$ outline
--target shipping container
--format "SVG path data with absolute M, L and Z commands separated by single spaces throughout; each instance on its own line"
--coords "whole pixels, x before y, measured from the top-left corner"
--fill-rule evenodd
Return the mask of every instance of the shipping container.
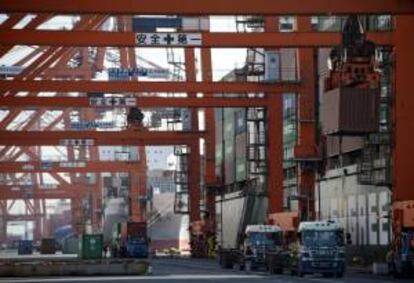
M 231 109 L 227 110 L 226 108 L 225 112 L 224 123 L 224 164 L 225 184 L 230 184 L 234 183 L 235 179 L 235 132 L 234 115 L 234 111 Z
M 82 259 L 98 259 L 102 258 L 103 248 L 103 235 L 101 234 L 92 234 L 88 235 L 83 235 L 82 237 L 81 254 Z
M 182 19 L 180 18 L 162 18 L 156 17 L 152 18 L 148 17 L 134 17 L 132 20 L 132 28 L 134 32 L 156 32 L 158 28 L 162 28 L 181 29 L 182 27 Z
M 45 238 L 41 240 L 41 246 L 40 248 L 41 254 L 55 254 L 56 252 L 56 240 L 53 238 Z
M 236 144 L 235 153 L 236 154 L 235 159 L 235 167 L 236 181 L 243 181 L 247 179 L 247 173 L 246 152 L 246 132 L 243 133 L 238 135 L 237 135 L 235 140 Z
M 19 240 L 18 243 L 18 255 L 29 255 L 33 253 L 33 241 L 29 240 Z
M 297 64 L 297 49 L 293 48 L 282 48 L 284 49 L 280 49 L 281 65 L 281 77 L 282 81 L 297 81 L 298 79 Z
M 79 252 L 79 239 L 75 237 L 69 237 L 63 240 L 62 251 L 63 254 L 78 254 Z
M 364 89 L 348 88 L 340 87 L 323 93 L 322 98 L 322 104 L 321 119 L 324 133 L 332 135 L 365 135 L 371 133 L 377 132 L 379 128 L 379 109 L 380 89 Z
M 185 31 L 209 31 L 210 25 L 209 21 L 209 17 L 183 17 L 182 20 L 182 30 Z
M 126 235 L 127 235 L 128 239 L 139 239 L 139 238 L 143 239 L 147 239 L 147 227 L 146 222 L 127 222 L 129 223 L 125 223 L 124 227 L 126 227 Z M 120 233 L 124 234 L 124 232 L 122 232 Z M 123 228 L 121 229 L 125 229 L 125 228 Z
M 215 127 L 216 133 L 215 138 L 216 136 L 215 149 L 215 154 L 216 176 L 220 177 L 221 179 L 222 175 L 223 154 L 223 126 L 222 120 L 217 120 L 217 114 L 216 116 Z
M 363 137 L 347 137 L 349 136 L 342 137 L 342 150 L 340 151 L 339 147 L 340 141 L 338 136 L 328 136 L 326 140 L 326 153 L 327 157 L 337 156 L 341 153 L 346 153 L 362 149 L 364 146 L 364 141 Z

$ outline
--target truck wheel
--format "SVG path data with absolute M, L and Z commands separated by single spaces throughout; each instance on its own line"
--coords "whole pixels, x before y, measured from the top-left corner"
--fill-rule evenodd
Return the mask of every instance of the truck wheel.
M 283 274 L 284 271 L 283 268 L 277 268 L 276 271 L 277 274 Z
M 337 273 L 336 274 L 337 279 L 338 278 L 342 278 L 344 274 L 343 272 L 339 272 Z
M 396 264 L 395 261 L 392 265 L 392 274 L 395 279 L 399 279 L 401 278 L 401 274 L 398 269 Z
M 230 263 L 229 256 L 226 254 L 222 254 L 220 257 L 220 264 L 221 268 L 225 269 L 232 268 L 232 265 L 229 266 L 229 261 Z
M 250 261 L 246 261 L 245 264 L 245 270 L 246 272 L 250 272 L 252 269 L 252 262 Z
M 282 274 L 283 272 L 283 268 L 277 267 L 271 267 L 271 274 Z
M 266 266 L 266 268 L 270 275 L 275 274 L 275 270 L 273 266 L 268 266 L 270 265 Z
M 240 263 L 238 262 L 234 263 L 233 264 L 233 270 L 236 271 L 241 271 L 242 269 L 242 267 Z
M 303 277 L 304 275 L 304 271 L 303 273 L 300 263 L 297 268 L 297 274 L 299 277 Z

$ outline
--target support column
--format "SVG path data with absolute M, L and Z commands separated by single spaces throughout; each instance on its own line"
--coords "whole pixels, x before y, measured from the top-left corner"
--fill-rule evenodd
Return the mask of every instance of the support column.
M 190 218 L 190 224 L 196 221 L 200 221 L 200 165 L 201 167 L 200 158 L 200 149 L 199 140 L 197 139 L 192 142 L 190 146 L 191 149 L 190 154 L 188 167 L 189 175 L 189 196 Z M 195 56 L 194 52 L 194 48 L 185 48 L 185 59 L 186 81 L 189 82 L 195 82 L 196 80 Z M 193 131 L 197 131 L 199 128 L 198 113 L 198 109 L 192 109 L 191 114 L 191 122 Z M 197 93 L 188 93 L 188 97 L 195 97 Z
M 7 240 L 7 200 L 1 200 L 0 203 L 0 243 L 5 243 Z
M 314 160 L 318 158 L 318 148 L 316 145 L 316 136 L 315 95 L 316 91 L 315 86 L 315 75 L 316 69 L 315 64 L 314 49 L 310 48 L 299 49 L 299 60 L 300 78 L 304 90 L 299 94 L 298 115 L 299 119 L 298 128 L 298 141 L 295 150 L 295 158 L 299 159 L 298 165 L 299 185 L 298 189 L 299 211 L 301 220 L 315 220 L 315 196 L 314 192 L 315 186 L 315 175 Z M 311 21 L 310 17 L 303 17 L 301 16 L 297 18 L 298 30 L 301 32 L 311 32 Z
M 414 113 L 413 78 L 412 71 L 414 64 L 414 38 L 410 35 L 414 26 L 414 15 L 402 15 L 396 17 L 395 44 L 396 57 L 395 80 L 396 92 L 395 90 L 394 119 L 395 128 L 394 133 L 393 162 L 393 194 L 392 199 L 393 203 L 410 200 L 414 202 L 414 191 L 412 188 L 414 181 L 413 166 L 414 148 L 413 144 L 414 138 Z
M 43 237 L 42 224 L 42 219 L 47 217 L 47 215 L 45 211 L 42 213 L 41 208 L 41 201 L 45 201 L 41 199 L 35 199 L 33 200 L 34 204 L 34 221 L 33 240 L 35 241 L 39 241 Z
M 130 172 L 129 174 L 130 178 L 129 201 L 129 220 L 133 222 L 139 222 L 142 220 L 142 216 L 140 202 L 140 190 L 141 176 L 134 172 Z M 139 169 L 140 168 L 135 169 L 138 171 Z
M 267 156 L 268 164 L 268 173 L 267 184 L 269 201 L 268 206 L 268 215 L 283 212 L 283 104 L 282 95 L 278 94 L 266 93 L 269 98 L 270 104 L 267 109 L 267 124 L 268 146 Z M 265 32 L 278 32 L 278 17 L 265 17 Z
M 268 178 L 267 182 L 269 202 L 268 207 L 268 214 L 271 214 L 283 212 L 283 138 L 283 123 L 282 96 L 278 94 L 268 94 L 270 97 L 270 104 L 268 107 L 268 123 L 267 127 L 268 137 Z
M 190 196 L 189 197 L 190 223 L 192 223 L 200 220 L 200 150 L 199 141 L 200 140 L 196 139 L 189 144 L 190 148 L 189 165 L 188 163 L 189 178 L 188 183 Z
M 83 221 L 83 215 L 82 200 L 82 196 L 79 196 L 79 197 L 71 199 L 71 205 L 72 221 L 72 225 L 77 235 L 83 234 L 85 227 Z
M 216 177 L 215 166 L 216 166 L 215 161 L 215 123 L 213 122 L 215 119 L 215 108 L 206 108 L 205 111 L 206 130 L 205 143 L 205 156 L 206 160 L 205 165 L 205 173 L 206 195 L 206 208 L 209 214 L 208 224 L 212 233 L 215 229 L 215 195 L 214 189 L 217 185 L 218 182 Z M 211 53 L 211 49 L 207 48 L 203 48 L 201 51 L 202 77 L 204 82 L 212 82 L 212 70 Z M 204 96 L 212 96 L 212 94 L 204 94 Z

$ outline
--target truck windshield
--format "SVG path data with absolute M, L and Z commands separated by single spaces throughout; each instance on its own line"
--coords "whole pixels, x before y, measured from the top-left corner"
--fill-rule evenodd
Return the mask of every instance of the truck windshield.
M 302 234 L 303 245 L 310 247 L 315 246 L 342 246 L 344 243 L 343 236 L 343 232 L 341 231 L 303 231 Z
M 281 245 L 282 240 L 281 237 L 281 233 L 279 232 L 266 232 L 268 233 L 260 232 L 250 232 L 248 236 L 250 242 L 255 245 L 264 245 L 268 246 L 275 245 Z

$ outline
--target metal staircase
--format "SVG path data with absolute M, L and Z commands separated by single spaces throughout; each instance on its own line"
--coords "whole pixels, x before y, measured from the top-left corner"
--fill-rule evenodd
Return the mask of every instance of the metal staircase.
M 174 213 L 179 214 L 189 214 L 189 196 L 188 173 L 189 149 L 187 146 L 181 145 L 175 145 L 174 148 L 174 154 L 177 159 L 176 169 L 174 173 L 174 182 L 176 187 L 174 205 Z
M 393 129 L 391 112 L 392 106 L 392 77 L 391 72 L 392 68 L 391 57 L 391 50 L 382 49 L 382 52 L 378 52 L 381 56 L 380 60 L 383 73 L 381 84 L 382 88 L 388 90 L 381 93 L 380 103 L 381 119 L 378 133 L 371 134 L 366 138 L 361 159 L 358 165 L 358 183 L 365 185 L 386 186 L 391 187 L 392 181 L 391 171 L 392 137 Z
M 266 147 L 267 143 L 266 126 L 266 108 L 248 108 L 247 113 L 247 158 L 249 174 L 254 175 L 266 175 L 268 171 L 267 166 L 267 151 Z

